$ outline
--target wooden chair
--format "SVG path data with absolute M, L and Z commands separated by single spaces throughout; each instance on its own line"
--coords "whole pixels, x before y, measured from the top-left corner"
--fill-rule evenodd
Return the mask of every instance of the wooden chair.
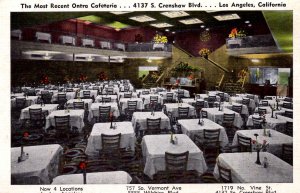
M 175 101 L 174 100 L 174 96 L 173 95 L 175 94 L 171 93 L 166 93 L 166 98 L 164 102 L 165 103 L 174 103 Z
M 208 118 L 208 114 L 207 111 L 202 110 L 201 112 L 202 118 Z
M 262 129 L 262 119 L 259 117 L 254 117 L 253 115 L 252 119 L 253 123 L 253 129 Z
M 261 106 L 269 106 L 269 102 L 264 100 L 261 101 Z
M 283 144 L 282 147 L 282 159 L 291 165 L 293 165 L 293 145 L 291 144 Z
M 132 93 L 124 93 L 124 98 L 132 98 Z
M 91 99 L 91 92 L 89 91 L 83 91 L 83 98 L 86 99 Z
M 101 140 L 102 148 L 100 151 L 100 156 L 104 156 L 106 158 L 114 158 L 119 159 L 120 157 L 120 149 L 121 133 L 118 133 L 120 134 L 112 135 L 101 134 Z
M 58 93 L 57 96 L 57 101 L 59 105 L 58 108 L 60 109 L 64 109 L 64 106 L 67 101 L 67 98 L 65 93 Z
M 155 119 L 151 119 L 147 118 L 147 129 L 145 131 L 145 135 L 161 134 L 159 133 L 161 133 L 161 127 L 160 129 L 161 123 L 161 118 Z
M 20 110 L 26 107 L 26 98 L 16 98 L 16 109 Z
M 49 92 L 43 92 L 45 93 L 41 93 L 41 98 L 44 104 L 51 104 L 52 102 L 51 103 L 52 98 L 52 94 Z
M 146 91 L 142 91 L 142 95 L 149 95 L 150 93 L 147 89 Z
M 209 108 L 213 108 L 215 102 L 217 101 L 216 96 L 208 96 L 207 100 L 209 107 Z
M 252 142 L 251 138 L 245 137 L 238 135 L 237 136 L 238 144 L 238 148 L 239 152 L 251 152 L 252 150 Z
M 85 109 L 85 106 L 83 101 L 79 102 L 75 102 L 77 101 L 73 102 L 73 109 Z
M 292 103 L 284 102 L 283 101 L 282 107 L 285 108 L 289 109 L 293 109 Z
M 69 139 L 71 130 L 70 123 L 70 115 L 66 115 L 68 116 L 54 116 L 55 121 L 55 125 L 56 137 L 62 138 L 60 137 L 62 136 L 66 136 L 68 141 Z
M 178 119 L 185 119 L 189 118 L 189 107 L 178 107 Z
M 293 111 L 285 111 L 283 115 L 290 118 L 293 118 Z
M 137 111 L 137 101 L 128 101 L 127 104 L 127 108 L 125 108 L 125 112 L 126 120 L 127 120 L 131 121 L 133 113 Z
M 267 110 L 263 108 L 258 108 L 258 112 L 260 116 L 261 115 L 267 114 Z
M 200 112 L 203 107 L 204 109 L 204 103 L 205 105 L 204 101 L 196 101 L 196 103 L 194 103 L 195 110 L 196 112 L 196 116 L 199 117 L 200 116 Z
M 220 101 L 223 102 L 225 101 L 225 96 L 223 92 L 219 92 L 221 93 L 217 93 L 217 97 L 218 95 L 220 97 Z
M 240 114 L 242 113 L 242 105 L 233 105 L 232 108 L 232 110 Z
M 293 136 L 293 122 L 287 121 L 286 124 L 285 130 L 285 134 L 290 135 L 288 136 Z
M 107 103 L 111 102 L 111 100 L 112 102 L 111 97 L 104 97 L 103 95 L 102 100 L 102 102 Z
M 39 133 L 43 133 L 43 129 L 45 125 L 46 119 L 45 120 L 45 115 L 42 110 L 42 108 L 35 109 L 29 108 L 30 126 L 30 130 L 33 131 L 35 130 L 36 131 Z
M 292 103 L 293 101 L 293 99 L 288 97 L 286 97 L 285 96 L 284 101 Z
M 110 118 L 111 106 L 99 106 L 99 116 L 97 121 L 100 122 L 106 122 L 110 121 L 109 118 Z
M 182 99 L 183 97 L 184 99 L 184 91 L 183 90 L 179 90 L 177 94 L 177 98 L 179 102 L 180 101 L 181 103 Z
M 218 163 L 217 164 L 217 165 L 219 173 L 219 180 L 223 183 L 232 183 L 232 179 L 231 170 L 227 168 L 223 167 Z

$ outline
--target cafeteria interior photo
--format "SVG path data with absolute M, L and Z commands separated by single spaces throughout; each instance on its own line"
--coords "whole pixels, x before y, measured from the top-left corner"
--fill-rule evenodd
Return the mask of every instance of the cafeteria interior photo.
M 172 184 L 245 183 L 293 183 L 293 11 L 216 11 L 196 11 L 69 12 L 11 12 L 10 46 L 11 50 L 11 81 L 10 85 L 11 109 L 10 155 L 11 185 L 113 184 Z

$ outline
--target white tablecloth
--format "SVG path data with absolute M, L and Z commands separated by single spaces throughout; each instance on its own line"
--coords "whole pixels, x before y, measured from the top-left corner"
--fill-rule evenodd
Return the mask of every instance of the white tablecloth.
M 165 106 L 166 106 L 166 110 L 167 112 L 171 112 L 173 117 L 178 117 L 178 109 L 179 107 L 183 107 L 184 108 L 189 107 L 189 111 L 188 115 L 190 116 L 194 116 L 196 115 L 195 112 L 195 108 L 192 106 L 186 103 L 166 103 Z
M 233 123 L 235 127 L 241 128 L 242 124 L 243 126 L 243 121 L 239 113 L 237 113 L 229 109 L 225 108 L 224 107 L 223 111 L 219 111 L 219 108 L 204 108 L 201 110 L 206 111 L 207 111 L 208 116 L 208 120 L 209 119 L 215 122 L 221 121 L 221 122 L 223 121 L 223 117 L 224 113 L 229 114 L 235 114 L 234 123 Z
M 292 122 L 293 120 L 293 119 L 286 117 L 278 115 L 277 116 L 277 120 L 274 112 L 274 118 L 271 117 L 271 114 L 266 114 L 266 127 L 267 129 L 271 129 L 279 131 L 284 131 L 287 120 L 288 121 Z M 252 118 L 253 116 L 257 118 L 260 116 L 258 115 L 250 115 L 248 118 L 247 124 L 245 125 L 249 126 L 253 126 L 253 120 Z
M 21 93 L 13 93 L 12 92 L 11 97 L 24 97 L 25 92 L 24 94 L 23 92 Z
M 202 94 L 196 94 L 196 99 L 199 98 L 204 100 L 208 100 L 206 99 L 210 96 L 216 96 L 216 101 L 220 101 L 220 97 L 218 95 L 214 95 Z
M 224 98 L 229 98 L 230 97 L 228 93 L 223 92 L 219 91 L 208 91 L 208 95 L 213 95 L 214 96 L 220 93 L 224 93 Z
M 86 154 L 91 155 L 99 155 L 99 150 L 103 149 L 102 148 L 102 145 L 101 134 L 111 135 L 115 135 L 121 133 L 121 138 L 120 147 L 123 148 L 128 148 L 132 150 L 133 152 L 135 149 L 135 140 L 136 142 L 135 133 L 131 122 L 113 122 L 113 125 L 116 125 L 116 129 L 111 129 L 110 127 L 111 123 L 98 123 L 94 124 L 92 131 L 88 139 L 88 142 L 86 150 Z
M 132 118 L 133 129 L 134 127 L 135 129 L 138 122 L 141 130 L 146 130 L 147 126 L 147 118 L 152 119 L 156 119 L 161 118 L 161 129 L 166 129 L 170 130 L 171 128 L 170 123 L 170 119 L 162 112 L 155 112 L 155 114 L 153 115 L 151 115 L 151 112 L 134 112 Z
M 129 87 L 129 91 L 131 91 L 131 93 L 134 89 L 134 87 L 130 84 L 127 86 Z M 122 91 L 124 91 L 124 87 L 126 87 L 124 85 L 120 85 L 120 91 L 124 92 Z
M 152 179 L 153 175 L 159 171 L 165 171 L 165 152 L 174 153 L 181 153 L 189 151 L 189 156 L 187 170 L 196 170 L 200 174 L 204 173 L 208 169 L 202 152 L 187 135 L 181 134 L 177 134 L 173 136 L 178 138 L 178 144 L 174 144 L 170 143 L 170 135 L 168 134 L 166 135 L 147 135 L 143 137 L 142 144 L 142 150 L 145 161 L 144 173 Z
M 50 44 L 51 42 L 51 34 L 49 33 L 40 32 L 36 32 L 36 35 L 35 36 L 37 40 L 44 40 L 49 42 Z
M 111 43 L 106 41 L 99 41 L 100 45 L 103 50 L 103 48 L 107 49 L 111 49 Z
M 119 99 L 122 98 L 124 98 L 124 94 L 127 93 L 125 94 L 129 94 L 131 93 L 129 92 L 119 92 L 118 95 Z M 136 92 L 132 92 L 131 95 L 132 93 L 132 98 L 137 98 L 137 93 Z
M 125 108 L 129 107 L 128 106 L 128 101 L 137 101 L 137 108 L 138 110 L 142 110 L 143 108 L 143 102 L 141 98 L 121 98 L 119 101 L 120 107 L 122 110 L 122 112 L 125 112 Z
M 229 101 L 230 99 L 232 102 L 236 102 L 237 103 L 242 104 L 242 101 L 244 97 L 240 97 L 239 96 L 235 97 L 230 97 Z M 249 106 L 253 111 L 256 107 L 256 105 L 254 100 L 252 99 L 250 99 L 249 104 Z
M 54 111 L 46 117 L 46 125 L 45 127 L 46 129 L 50 127 L 50 126 L 54 126 L 55 128 L 55 120 L 54 116 L 65 116 L 70 115 L 70 126 L 73 127 L 73 126 L 78 128 L 78 131 L 81 132 L 83 127 L 84 127 L 84 110 L 75 110 L 71 109 L 73 110 L 60 110 Z
M 282 144 L 286 143 L 288 144 L 292 144 L 293 142 L 293 138 L 289 136 L 284 134 L 277 131 L 270 131 L 271 133 L 271 137 L 265 136 L 263 136 L 264 129 L 256 129 L 252 130 L 237 130 L 233 140 L 232 145 L 238 145 L 237 135 L 251 138 L 252 140 L 256 140 L 256 138 L 254 135 L 254 134 L 258 134 L 259 135 L 257 138 L 258 142 L 262 143 L 264 139 L 265 140 L 266 140 L 269 145 L 269 146 L 267 149 L 267 151 L 277 156 L 281 156 L 282 150 Z
M 60 39 L 62 44 L 67 44 L 65 43 L 71 44 L 75 46 L 75 38 L 71 36 L 67 36 L 63 35 L 59 37 L 61 38 Z
M 173 95 L 173 100 L 177 100 L 177 94 L 174 92 L 169 91 L 165 92 L 167 91 L 161 91 L 163 92 L 158 92 L 159 95 L 163 97 L 163 99 L 167 99 L 167 93 L 172 93 Z
M 119 117 L 120 115 L 119 109 L 118 108 L 118 104 L 115 102 L 111 102 L 109 103 L 94 103 L 91 105 L 92 117 L 98 117 L 99 115 L 99 107 L 102 106 L 111 106 L 111 112 L 113 112 L 113 116 L 115 117 Z
M 238 106 L 242 106 L 242 109 L 241 114 L 243 114 L 247 116 L 248 118 L 249 114 L 248 107 L 245 105 L 243 105 L 239 103 L 231 102 L 232 103 L 228 102 L 223 102 L 223 105 L 224 107 L 232 110 L 233 105 Z
M 90 111 L 91 107 L 92 103 L 93 103 L 92 99 L 71 99 L 67 101 L 67 107 L 70 108 L 68 109 L 73 108 L 73 103 L 76 102 L 84 102 L 84 107 L 87 103 L 88 104 L 88 108 Z
M 99 103 L 102 102 L 102 98 L 104 97 L 105 98 L 111 98 L 111 102 L 117 102 L 118 98 L 118 95 L 99 95 L 97 96 L 95 101 Z
M 82 41 L 82 46 L 90 46 L 94 47 L 94 40 L 90 39 L 87 39 L 83 38 Z
M 28 119 L 30 118 L 29 111 L 30 107 L 31 109 L 35 109 L 42 108 L 42 111 L 48 111 L 48 115 L 49 114 L 54 111 L 58 109 L 57 108 L 58 104 L 46 104 L 43 106 L 42 106 L 38 104 L 33 104 L 35 105 L 32 105 L 21 110 L 20 119 Z
M 29 154 L 29 158 L 26 160 L 18 163 L 18 158 L 20 155 L 21 147 L 11 148 L 11 170 L 12 184 L 26 184 L 30 177 L 37 177 L 35 184 L 50 184 L 53 178 L 57 176 L 59 173 L 58 169 L 60 156 L 61 156 L 63 148 L 57 144 L 51 145 L 27 146 L 24 147 L 24 152 Z
M 28 106 L 36 104 L 38 100 L 38 96 L 28 96 L 26 97 L 26 101 L 25 105 Z M 16 98 L 25 98 L 24 96 L 22 97 L 18 97 L 11 99 L 11 107 L 15 107 L 16 105 Z
M 181 119 L 183 120 L 178 120 L 178 123 L 181 125 L 182 133 L 188 135 L 193 141 L 195 133 L 196 134 L 202 136 L 203 139 L 203 135 L 204 129 L 207 130 L 213 130 L 220 129 L 220 135 L 219 137 L 220 145 L 223 147 L 228 144 L 228 137 L 224 128 L 220 125 L 208 119 L 203 119 L 204 123 L 204 125 L 198 125 L 199 119 Z
M 238 96 L 243 98 L 247 98 L 248 95 L 253 95 L 254 97 L 254 99 L 253 99 L 256 104 L 260 103 L 259 102 L 259 97 L 260 96 L 247 93 L 243 93 L 245 94 L 235 94 Z
M 182 101 L 184 103 L 188 103 L 189 105 L 196 104 L 196 101 L 204 101 L 204 107 L 206 108 L 210 107 L 208 105 L 208 102 L 203 100 L 204 99 L 199 99 L 195 100 L 194 98 L 183 98 Z
M 158 103 L 162 105 L 163 103 L 163 97 L 161 95 L 155 94 L 150 94 L 148 95 L 140 95 L 140 97 L 143 101 L 144 99 L 144 105 L 145 105 L 150 103 L 150 97 L 153 97 L 151 98 L 155 97 L 156 98 L 157 96 L 158 100 Z
M 246 152 L 244 153 L 226 153 L 220 154 L 217 158 L 221 166 L 231 169 L 233 183 L 293 183 L 293 167 L 287 163 L 272 154 L 265 152 L 260 152 L 260 159 L 262 163 L 265 156 L 268 160 L 269 164 L 269 168 L 264 168 L 263 165 L 259 165 L 254 162 L 256 162 L 257 154 L 254 152 L 250 153 Z M 214 170 L 214 176 L 218 179 L 219 175 L 217 164 Z
M 189 96 L 190 98 L 190 94 L 188 90 L 182 89 L 171 89 L 171 92 L 177 93 L 176 94 L 177 97 L 178 90 L 181 91 L 185 92 L 184 93 L 184 97 L 188 98 Z
M 130 175 L 126 172 L 122 171 L 114 171 L 110 172 L 99 172 L 87 173 L 86 178 L 87 185 L 88 184 L 128 184 L 130 183 L 132 179 Z M 57 177 L 53 179 L 52 185 L 65 184 L 83 184 L 83 174 L 71 174 L 69 175 L 65 175 L 57 176 Z

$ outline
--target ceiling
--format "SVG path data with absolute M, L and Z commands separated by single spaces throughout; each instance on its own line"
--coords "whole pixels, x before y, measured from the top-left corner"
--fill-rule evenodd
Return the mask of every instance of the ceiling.
M 22 12 L 13 12 L 11 15 L 11 28 L 16 29 L 50 23 L 64 20 L 76 18 L 92 22 L 92 23 L 100 25 L 110 25 L 113 27 L 127 28 L 128 27 L 143 27 L 147 26 L 152 27 L 151 24 L 163 23 L 167 23 L 173 26 L 167 28 L 171 31 L 178 31 L 194 29 L 199 29 L 201 25 L 209 28 L 222 27 L 230 25 L 237 25 L 242 24 L 246 21 L 255 22 L 260 22 L 265 20 L 261 11 L 219 11 L 215 12 L 197 11 L 185 11 L 186 15 L 182 17 L 170 18 L 162 14 L 164 11 L 160 12 L 156 11 L 155 12 L 151 12 L 128 12 L 124 14 L 117 15 L 109 12 L 28 12 L 30 13 Z M 219 21 L 213 16 L 232 14 L 236 14 L 241 18 L 239 19 L 224 21 Z M 138 22 L 129 18 L 145 15 L 156 20 L 146 22 Z M 188 25 L 183 24 L 178 20 L 193 19 L 195 18 L 202 21 L 204 23 L 200 23 Z M 158 28 L 158 30 L 165 30 L 165 28 Z

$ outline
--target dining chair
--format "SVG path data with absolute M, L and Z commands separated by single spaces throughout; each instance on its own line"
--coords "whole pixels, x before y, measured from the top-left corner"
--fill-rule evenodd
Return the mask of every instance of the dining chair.
M 282 144 L 282 153 L 281 158 L 285 161 L 291 165 L 293 165 L 293 144 Z
M 30 131 L 32 132 L 43 133 L 43 129 L 45 125 L 46 122 L 45 115 L 42 110 L 42 108 L 39 108 L 35 109 L 29 108 L 29 114 L 30 120 L 29 118 L 30 126 Z
M 242 135 L 237 135 L 238 144 L 238 148 L 239 152 L 252 152 L 252 139 L 248 137 L 240 136 Z
M 218 163 L 217 164 L 217 165 L 219 173 L 219 180 L 223 183 L 232 183 L 232 179 L 231 170 L 227 168 L 223 167 Z
M 100 149 L 99 154 L 100 152 L 100 157 L 108 158 L 112 158 L 119 159 L 120 157 L 120 149 L 121 133 L 119 133 L 115 135 L 107 135 L 102 133 L 101 135 L 101 139 L 102 149 Z
M 153 119 L 151 119 L 147 118 L 146 121 L 147 127 L 145 131 L 144 135 L 149 135 L 160 134 L 161 132 L 161 118 Z
M 62 136 L 66 136 L 68 141 L 70 137 L 71 126 L 70 128 L 70 115 L 65 115 L 67 116 L 54 116 L 55 122 L 55 130 L 56 134 L 55 132 L 56 137 L 62 138 L 60 137 Z
M 76 102 L 75 100 L 73 103 L 73 109 L 85 109 L 84 101 Z
M 97 122 L 106 122 L 110 121 L 109 118 L 110 118 L 111 106 L 99 106 L 99 116 Z

